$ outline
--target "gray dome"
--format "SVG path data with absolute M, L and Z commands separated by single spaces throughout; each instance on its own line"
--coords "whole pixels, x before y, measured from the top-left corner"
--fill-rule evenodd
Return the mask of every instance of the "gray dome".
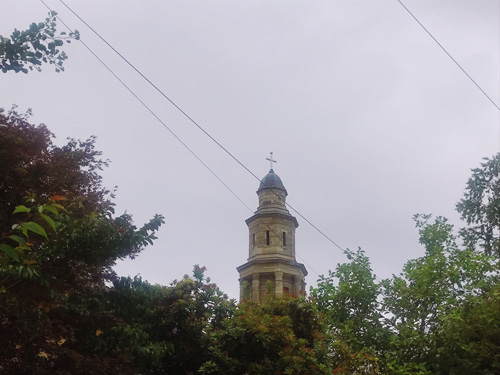
M 262 179 L 258 190 L 259 191 L 266 188 L 277 188 L 282 189 L 286 191 L 286 190 L 280 178 L 277 174 L 274 173 L 273 169 L 270 169 L 269 173 Z

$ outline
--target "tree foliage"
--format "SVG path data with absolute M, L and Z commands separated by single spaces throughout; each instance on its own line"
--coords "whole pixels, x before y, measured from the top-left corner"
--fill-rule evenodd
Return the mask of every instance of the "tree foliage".
M 111 207 L 110 192 L 102 186 L 102 178 L 99 173 L 104 167 L 108 166 L 108 161 L 101 158 L 102 153 L 95 149 L 95 136 L 83 141 L 70 139 L 67 144 L 61 147 L 55 146 L 52 141 L 54 136 L 43 123 L 37 126 L 29 123 L 30 111 L 25 114 L 18 113 L 15 107 L 8 111 L 0 109 L 0 230 L 3 234 L 10 229 L 17 219 L 12 213 L 16 207 L 24 204 L 26 193 L 29 192 L 41 202 L 46 202 L 56 195 L 62 197 L 69 202 L 80 200 L 79 215 L 96 211 L 104 214 Z
M 370 268 L 369 260 L 361 249 L 357 252 L 345 251 L 350 262 L 338 265 L 336 269 L 318 280 L 318 286 L 312 292 L 320 310 L 325 314 L 325 321 L 346 343 L 359 351 L 376 355 L 381 374 L 500 374 L 500 260 L 500 153 L 491 158 L 485 158 L 480 167 L 472 170 L 472 175 L 467 184 L 464 196 L 456 206 L 466 224 L 456 236 L 452 225 L 444 217 L 437 217 L 431 223 L 431 215 L 415 215 L 416 226 L 419 232 L 419 242 L 425 247 L 425 256 L 407 261 L 399 275 L 377 282 Z M 460 246 L 460 239 L 465 246 Z
M 351 262 L 338 265 L 336 271 L 330 272 L 329 277 L 321 277 L 313 294 L 330 327 L 348 344 L 362 351 L 375 354 L 382 374 L 433 374 L 470 373 L 497 374 L 500 370 L 500 322 L 499 305 L 500 265 L 497 258 L 469 248 L 461 249 L 456 242 L 457 238 L 453 233 L 453 226 L 444 218 L 438 217 L 430 224 L 430 215 L 416 215 L 415 220 L 425 252 L 424 256 L 407 262 L 401 274 L 377 283 L 371 272 L 368 259 L 361 250 L 356 253 L 346 251 Z
M 287 295 L 280 297 L 270 294 L 261 305 L 250 300 L 241 301 L 232 319 L 224 320 L 222 326 L 211 330 L 208 338 L 210 343 L 208 359 L 199 370 L 203 374 L 247 374 L 251 375 L 282 374 L 349 374 L 355 373 L 376 374 L 377 365 L 372 358 L 358 353 L 329 332 L 314 303 L 304 297 L 294 297 Z
M 456 238 L 452 233 L 453 227 L 443 218 L 438 217 L 431 225 L 427 223 L 428 216 L 416 218 L 420 234 L 420 242 L 425 245 L 426 253 L 423 257 L 407 262 L 401 275 L 383 281 L 383 310 L 390 315 L 387 328 L 397 334 L 391 344 L 391 352 L 387 355 L 394 361 L 393 366 L 396 370 L 411 367 L 412 363 L 424 367 L 426 372 L 434 374 L 450 374 L 450 366 L 444 364 L 449 353 L 446 349 L 450 342 L 443 341 L 443 337 L 450 334 L 450 325 L 446 323 L 452 316 L 461 315 L 473 305 L 482 304 L 486 297 L 491 294 L 500 282 L 500 268 L 493 257 L 468 249 L 460 249 L 455 243 Z M 460 336 L 464 347 L 471 344 L 474 339 L 469 330 L 460 330 Z M 492 356 L 484 368 L 485 373 L 498 371 L 498 361 Z M 500 349 L 500 343 L 493 341 L 482 343 L 496 350 Z M 458 367 L 470 364 L 469 359 L 459 358 L 456 364 L 461 363 Z M 495 318 L 488 325 L 492 330 Z
M 31 24 L 28 29 L 21 31 L 15 29 L 9 38 L 0 35 L 0 67 L 3 73 L 10 71 L 27 73 L 33 70 L 41 71 L 41 66 L 43 63 L 54 64 L 56 72 L 64 71 L 63 63 L 68 57 L 65 52 L 58 49 L 66 42 L 70 44 L 72 39 L 79 39 L 79 35 L 78 31 L 68 33 L 62 32 L 56 35 L 56 30 L 57 12 L 50 11 L 47 18 L 43 22 Z
M 95 369 L 95 373 L 104 373 L 115 357 L 99 359 L 94 350 L 88 351 L 90 341 L 75 339 L 99 322 L 100 316 L 90 318 L 92 308 L 82 302 L 92 300 L 95 293 L 107 293 L 108 283 L 116 278 L 112 269 L 116 260 L 136 255 L 156 238 L 155 234 L 164 220 L 158 214 L 141 228 L 134 227 L 130 215 L 114 216 L 114 209 L 108 193 L 101 185 L 101 178 L 97 172 L 107 162 L 100 160 L 100 153 L 94 149 L 94 138 L 84 142 L 70 140 L 66 146 L 56 147 L 51 143 L 52 135 L 45 126 L 30 125 L 26 116 L 11 111 L 6 114 L 0 111 L 0 251 L 0 319 L 2 323 L 0 355 L 1 368 L 5 373 L 28 374 L 42 374 L 60 370 L 67 373 L 85 373 L 90 369 Z M 70 351 L 72 341 L 84 346 Z M 115 317 L 102 315 L 111 322 Z
M 180 281 L 175 281 L 168 287 L 157 285 L 153 286 L 137 278 L 122 278 L 116 281 L 110 295 L 112 299 L 114 313 L 126 323 L 113 329 L 114 340 L 118 343 L 120 352 L 128 357 L 127 360 L 137 371 L 153 373 L 196 373 L 207 356 L 206 348 L 208 345 L 206 331 L 221 328 L 223 320 L 232 316 L 235 308 L 235 303 L 219 290 L 205 275 L 205 267 L 194 266 L 193 277 L 186 276 Z
M 345 255 L 351 262 L 339 264 L 334 271 L 329 271 L 328 276 L 320 276 L 317 287 L 312 290 L 312 295 L 316 300 L 320 310 L 331 324 L 331 327 L 341 339 L 349 343 L 353 349 L 361 352 L 374 353 L 375 349 L 383 345 L 383 342 L 387 340 L 382 329 L 381 321 L 382 317 L 379 306 L 380 285 L 376 282 L 376 278 L 371 269 L 370 261 L 361 248 L 356 251 L 346 250 Z
M 488 254 L 494 254 L 500 258 L 500 152 L 491 158 L 484 158 L 480 168 L 476 168 L 472 170 L 472 174 L 467 183 L 464 197 L 457 203 L 457 209 L 461 216 L 466 222 L 468 226 L 461 229 L 461 234 L 466 246 L 482 248 Z

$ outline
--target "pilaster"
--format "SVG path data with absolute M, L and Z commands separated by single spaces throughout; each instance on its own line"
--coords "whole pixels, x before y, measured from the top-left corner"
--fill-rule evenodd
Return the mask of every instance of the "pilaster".
M 252 300 L 258 303 L 260 302 L 260 274 L 258 273 L 254 273 L 252 276 Z
M 275 277 L 275 294 L 278 295 L 282 295 L 283 293 L 283 272 L 277 271 L 275 273 L 274 271 Z

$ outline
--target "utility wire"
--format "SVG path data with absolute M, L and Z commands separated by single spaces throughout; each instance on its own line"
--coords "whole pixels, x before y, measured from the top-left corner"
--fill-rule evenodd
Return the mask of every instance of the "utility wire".
M 175 134 L 171 128 L 167 126 L 165 122 L 161 120 L 151 108 L 135 94 L 135 92 L 121 79 L 113 71 L 103 60 L 98 57 L 88 45 L 84 43 L 81 37 L 79 40 L 84 46 L 129 92 L 137 100 L 146 108 L 148 112 L 152 115 L 182 144 L 205 168 L 221 183 L 253 214 L 253 211 L 226 183 L 205 163 Z M 320 275 L 295 251 L 296 256 L 300 258 L 318 277 Z M 60 17 L 56 15 L 57 19 L 71 32 L 73 31 Z M 42 0 L 40 0 L 45 7 L 50 11 L 53 10 Z M 268 228 L 278 239 L 279 237 L 272 229 Z M 183 111 L 167 98 L 171 103 L 183 113 Z M 144 77 L 151 84 L 156 88 L 151 82 Z M 276 196 L 277 193 L 271 190 Z M 134 67 L 135 70 L 142 74 Z M 184 114 L 189 118 L 191 117 Z M 206 131 L 205 133 L 210 136 Z
M 499 111 L 500 107 L 496 104 L 470 75 L 466 71 L 453 57 L 443 46 L 430 32 L 417 18 L 403 3 L 401 0 L 397 0 L 400 4 L 413 18 L 437 44 L 448 56 L 462 71 L 474 84 L 486 97 Z
M 220 178 L 207 164 L 203 162 L 199 156 L 195 153 L 191 149 L 187 144 L 183 142 L 181 138 L 177 136 L 173 130 L 163 121 L 159 117 L 143 100 L 142 101 L 129 86 L 113 72 L 113 70 L 100 59 L 87 44 L 86 45 L 80 37 L 79 40 L 86 49 L 126 88 L 126 89 L 135 99 L 139 101 L 146 110 L 162 124 L 164 128 L 170 132 L 174 138 L 178 140 L 200 163 L 221 183 L 248 209 L 252 212 L 252 209 Z M 56 15 L 57 19 L 71 32 L 73 31 L 60 17 Z M 45 7 L 46 7 L 51 11 L 53 10 L 42 0 L 40 0 Z
M 62 0 L 59 1 L 68 9 L 97 36 L 120 57 L 124 61 L 144 79 L 179 111 L 189 120 L 222 149 L 242 167 L 245 169 L 258 180 L 260 180 L 256 175 L 241 162 L 230 152 L 220 143 L 213 137 L 191 117 L 171 99 L 126 58 L 119 52 L 98 33 L 74 11 Z
M 87 23 L 62 0 L 59 1 L 67 8 L 83 23 L 117 54 L 144 79 L 174 106 L 178 110 L 224 151 L 242 167 L 256 179 L 261 181 L 256 175 L 221 144 L 165 94 L 132 64 Z M 194 156 L 243 204 L 252 212 L 253 212 L 216 174 L 186 145 L 174 134 L 162 120 L 157 117 L 155 113 L 124 84 L 104 62 L 98 58 L 92 50 L 82 41 L 82 43 L 124 86 L 157 120 L 161 122 L 166 129 L 187 148 L 190 153 Z M 450 58 L 488 99 L 496 108 L 500 110 L 500 108 L 486 93 L 465 70 L 424 26 L 408 8 L 403 4 L 401 0 L 397 0 L 400 4 L 415 20 Z M 284 203 L 323 236 L 340 250 L 345 251 L 345 249 L 340 246 L 298 211 L 288 203 Z M 62 20 L 60 21 L 70 30 L 71 30 Z M 50 8 L 41 0 L 40 1 L 50 10 Z M 271 189 L 276 196 L 278 194 Z
M 158 117 L 154 111 L 137 96 L 129 86 L 124 83 L 112 70 L 112 69 L 103 62 L 80 38 L 79 40 L 85 47 L 130 93 L 175 137 L 211 174 L 218 180 L 253 214 L 253 211 L 235 192 L 216 175 L 214 171 L 207 166 L 174 132 Z M 301 257 L 296 250 L 295 255 L 303 262 L 319 277 L 318 272 Z M 71 32 L 73 31 L 60 17 L 56 16 L 61 23 Z M 279 239 L 278 235 L 270 228 L 267 228 L 272 232 L 274 236 Z M 39 0 L 50 10 L 51 10 L 43 0 Z M 176 108 L 180 109 L 169 99 L 170 102 L 173 103 Z M 277 193 L 271 190 L 276 196 Z
M 227 154 L 257 180 L 260 181 L 260 178 L 254 173 L 235 156 L 229 151 L 181 108 L 160 89 L 137 68 L 108 42 L 93 28 L 62 0 L 59 1 L 82 22 L 124 61 L 144 79 L 159 93 L 167 100 L 191 122 Z M 310 225 L 319 233 L 335 246 L 342 251 L 345 250 L 303 215 L 299 211 L 286 202 L 285 204 Z M 276 196 L 277 194 L 273 191 Z

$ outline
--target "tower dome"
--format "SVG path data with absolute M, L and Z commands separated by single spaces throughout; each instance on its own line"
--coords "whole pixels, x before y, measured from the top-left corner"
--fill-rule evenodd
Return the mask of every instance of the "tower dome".
M 284 189 L 286 193 L 286 190 L 279 176 L 275 173 L 273 169 L 270 169 L 269 173 L 261 180 L 259 188 L 257 192 L 258 193 L 263 189 L 270 188 Z

